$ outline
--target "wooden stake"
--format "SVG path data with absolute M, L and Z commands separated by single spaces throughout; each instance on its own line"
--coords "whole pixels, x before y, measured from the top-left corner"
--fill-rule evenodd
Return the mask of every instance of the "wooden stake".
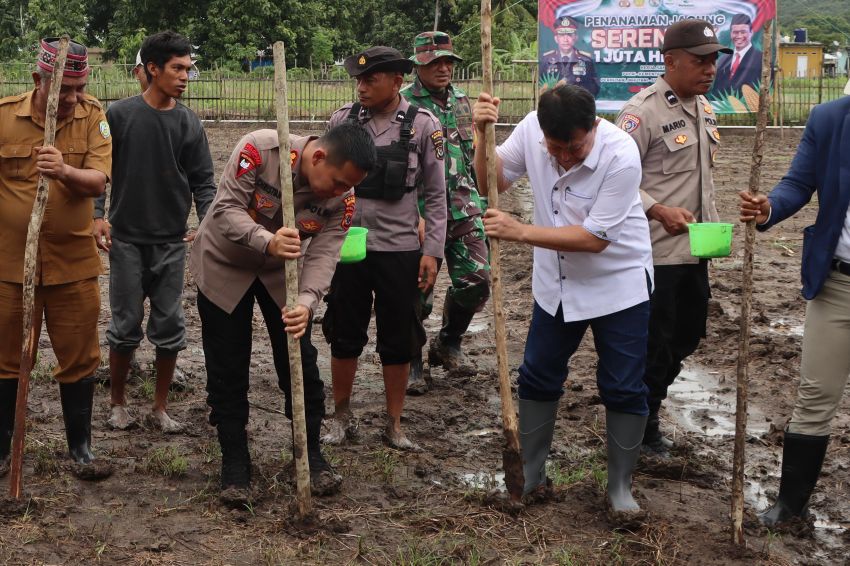
M 49 191 L 49 179 L 39 174 L 35 199 L 29 222 L 25 249 L 23 283 L 22 349 L 18 380 L 10 469 L 9 493 L 12 498 L 20 499 L 22 490 L 22 470 L 29 381 L 36 344 L 35 339 L 36 332 L 33 326 L 36 264 L 38 253 L 38 242 Z M 66 35 L 60 38 L 49 89 L 46 111 L 43 147 L 53 146 L 55 141 L 58 102 L 70 39 Z
M 749 330 L 753 283 L 752 279 L 755 242 L 755 222 L 748 222 L 745 229 L 745 245 L 742 275 L 742 295 L 740 321 L 739 350 L 737 364 L 736 427 L 735 432 L 731 510 L 733 543 L 740 545 L 744 544 L 743 522 L 744 500 L 743 496 L 747 411 L 749 347 Z M 771 70 L 772 32 L 773 22 L 768 22 L 763 35 L 763 52 L 761 86 L 759 96 L 759 106 L 757 114 L 756 130 L 749 183 L 749 194 L 756 195 L 759 191 L 764 138 L 767 122 Z
M 517 418 L 512 396 L 508 367 L 500 258 L 500 239 L 490 237 L 492 301 L 494 313 L 496 348 L 504 438 L 503 453 L 503 465 L 507 490 L 512 500 L 517 501 L 521 499 L 524 487 L 524 481 L 518 434 Z M 492 17 L 490 0 L 481 0 L 481 9 L 482 90 L 493 95 L 492 56 L 492 46 L 491 39 Z M 485 148 L 489 207 L 498 208 L 499 202 L 496 167 L 495 123 L 486 125 L 485 136 Z
M 290 365 L 291 397 L 293 420 L 293 446 L 297 484 L 297 501 L 299 514 L 303 519 L 312 513 L 312 507 L 309 464 L 307 453 L 306 420 L 304 400 L 303 374 L 299 339 L 295 339 L 292 334 L 286 333 Z M 277 127 L 279 142 L 280 180 L 282 195 L 283 226 L 295 227 L 295 219 L 290 151 L 285 52 L 284 43 L 278 40 L 273 46 L 275 77 L 275 88 Z M 298 285 L 297 260 L 286 260 L 285 268 L 287 309 L 295 308 L 298 294 Z

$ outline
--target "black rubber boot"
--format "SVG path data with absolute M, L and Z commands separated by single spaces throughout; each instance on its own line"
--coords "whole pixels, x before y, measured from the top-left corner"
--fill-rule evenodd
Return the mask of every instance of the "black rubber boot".
M 608 473 L 607 495 L 610 509 L 614 514 L 621 514 L 636 515 L 643 514 L 641 508 L 634 499 L 631 490 L 632 474 L 640 454 L 640 450 L 647 417 L 643 416 L 606 410 Z
M 648 455 L 667 459 L 670 455 L 670 451 L 674 445 L 672 441 L 661 433 L 658 411 L 650 411 L 646 424 L 642 441 L 641 452 Z
M 425 394 L 430 390 L 431 382 L 431 378 L 430 371 L 424 369 L 421 351 L 411 360 L 406 394 L 416 396 Z
M 310 471 L 311 491 L 313 495 L 321 496 L 334 494 L 339 491 L 342 481 L 342 476 L 336 473 L 332 466 L 326 461 L 321 451 L 321 444 L 320 440 L 322 415 L 308 415 L 306 424 L 308 456 Z
M 86 480 L 95 480 L 107 477 L 113 472 L 109 462 L 96 460 L 91 448 L 91 423 L 94 389 L 97 379 L 93 375 L 73 383 L 60 383 L 60 397 L 64 420 L 69 454 L 74 464 L 72 471 L 78 478 Z
M 429 352 L 429 362 L 431 366 L 440 365 L 447 371 L 467 368 L 471 369 L 461 347 L 462 337 L 468 328 L 475 313 L 460 306 L 453 300 L 449 290 L 447 290 L 443 309 L 442 326 L 437 338 L 431 341 Z
M 0 477 L 5 476 L 9 471 L 9 460 L 13 433 L 18 380 L 16 379 L 2 379 L 0 382 Z
M 537 401 L 518 399 L 519 437 L 523 462 L 524 486 L 523 494 L 527 495 L 538 488 L 547 486 L 545 466 L 551 446 L 556 420 L 558 401 Z
M 829 436 L 813 436 L 788 432 L 784 433 L 783 457 L 779 492 L 777 500 L 771 507 L 759 515 L 760 520 L 766 527 L 771 527 L 794 518 L 804 518 L 808 511 L 808 503 L 820 473 L 829 441 Z
M 94 387 L 95 383 L 92 378 L 86 378 L 75 383 L 65 384 L 60 384 L 60 395 L 65 425 L 67 442 L 71 458 L 78 464 L 89 464 L 95 459 L 91 451 L 91 421 Z
M 217 426 L 217 432 L 222 454 L 220 500 L 226 505 L 236 508 L 242 508 L 250 502 L 251 459 L 248 447 L 247 434 L 244 423 L 220 422 Z

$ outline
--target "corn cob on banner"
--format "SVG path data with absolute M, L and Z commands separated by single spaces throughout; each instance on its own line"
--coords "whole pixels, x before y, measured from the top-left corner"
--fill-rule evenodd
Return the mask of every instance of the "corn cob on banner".
M 539 54 L 539 86 L 552 86 L 562 81 L 586 87 L 595 97 L 600 112 L 616 112 L 636 93 L 653 83 L 665 70 L 661 49 L 666 28 L 681 19 L 697 18 L 706 20 L 712 25 L 720 43 L 736 51 L 732 54 L 719 54 L 715 84 L 707 96 L 717 113 L 744 113 L 757 111 L 761 74 L 761 58 L 762 35 L 768 21 L 774 19 L 776 12 L 776 0 L 540 0 L 538 4 Z

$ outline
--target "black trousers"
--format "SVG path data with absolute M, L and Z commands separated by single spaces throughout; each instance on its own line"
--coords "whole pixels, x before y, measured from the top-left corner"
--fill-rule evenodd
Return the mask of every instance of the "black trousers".
M 662 402 L 666 398 L 668 389 L 682 369 L 682 361 L 695 351 L 701 339 L 705 337 L 710 290 L 708 276 L 708 260 L 701 260 L 699 264 L 655 266 L 655 288 L 651 298 L 647 363 L 644 381 L 649 389 L 649 408 L 651 414 L 657 414 Z
M 202 326 L 202 338 L 207 374 L 207 402 L 210 407 L 210 424 L 216 426 L 222 422 L 245 425 L 248 421 L 249 411 L 248 399 L 250 360 L 252 345 L 252 324 L 254 301 L 259 304 L 267 328 L 280 389 L 285 393 L 285 413 L 288 418 L 292 419 L 291 387 L 287 341 L 281 311 L 262 283 L 257 278 L 231 314 L 226 313 L 198 291 L 197 304 Z M 324 415 L 324 385 L 321 379 L 317 363 L 318 352 L 310 340 L 312 323 L 300 340 L 302 361 L 306 417 L 308 422 L 316 419 L 320 422 Z

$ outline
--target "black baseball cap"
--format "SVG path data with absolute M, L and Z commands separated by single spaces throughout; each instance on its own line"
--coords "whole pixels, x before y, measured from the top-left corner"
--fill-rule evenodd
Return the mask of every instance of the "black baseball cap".
M 345 59 L 344 64 L 345 69 L 351 77 L 357 77 L 364 74 L 375 72 L 399 72 L 405 74 L 412 72 L 414 62 L 403 56 L 400 51 L 390 47 L 382 46 L 375 46 L 353 55 Z
M 715 31 L 709 22 L 699 19 L 688 19 L 679 21 L 668 27 L 665 34 L 661 52 L 664 53 L 673 49 L 682 49 L 695 55 L 702 56 L 717 52 L 726 53 L 733 53 L 732 49 L 726 47 L 719 43 Z

